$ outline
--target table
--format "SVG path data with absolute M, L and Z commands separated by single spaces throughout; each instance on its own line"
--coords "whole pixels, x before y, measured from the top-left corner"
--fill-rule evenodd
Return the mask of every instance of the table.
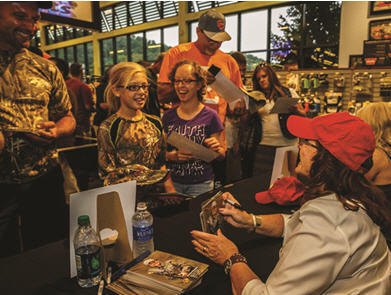
M 76 280 L 69 279 L 69 254 L 68 241 L 62 240 L 16 256 L 0 259 L 0 294 L 24 295 L 33 294 L 45 295 L 68 294 L 97 294 L 97 288 L 83 289 L 77 286 Z M 198 253 L 193 249 L 189 232 L 194 229 L 200 229 L 199 213 L 201 203 L 212 196 L 216 191 L 201 195 L 193 200 L 189 201 L 187 210 L 182 210 L 170 216 L 164 216 L 164 214 L 154 214 L 154 236 L 155 248 L 161 250 L 209 264 L 210 268 L 204 277 L 201 285 L 191 291 L 191 294 L 231 294 L 231 286 L 229 278 L 225 276 L 223 268 L 215 264 Z M 265 282 L 278 260 L 278 255 L 282 239 L 269 238 L 253 233 L 248 233 L 244 230 L 234 228 L 228 224 L 223 224 L 223 233 L 238 245 L 240 252 L 247 257 L 250 266 Z M 264 213 L 290 212 L 293 208 L 279 206 L 275 204 L 261 205 L 257 204 L 254 198 L 255 193 L 264 190 L 268 185 L 262 177 L 254 177 L 233 184 L 233 186 L 221 189 L 230 192 L 236 197 L 247 211 L 259 214 Z M 103 294 L 112 294 L 107 289 Z

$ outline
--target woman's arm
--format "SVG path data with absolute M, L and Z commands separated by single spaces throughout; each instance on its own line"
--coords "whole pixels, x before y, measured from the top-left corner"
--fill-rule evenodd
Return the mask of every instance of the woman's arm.
M 224 217 L 226 221 L 235 227 L 240 228 L 244 228 L 250 231 L 254 231 L 260 234 L 272 237 L 281 237 L 283 233 L 284 229 L 284 220 L 281 214 L 259 215 L 250 214 L 245 211 L 241 211 L 226 203 L 224 208 L 220 208 L 219 211 Z M 235 203 L 240 204 L 230 193 L 227 192 L 223 194 L 223 200 L 229 199 Z M 254 222 L 260 224 L 254 228 Z
M 198 231 L 192 231 L 191 234 L 193 238 L 192 243 L 196 251 L 210 259 L 216 263 L 221 265 L 233 255 L 239 252 L 237 246 L 223 235 L 220 229 L 219 229 L 216 235 L 211 234 Z M 230 272 L 232 287 L 234 294 L 240 294 L 249 281 L 255 279 L 259 279 L 245 262 L 239 262 L 232 265 Z
M 176 190 L 173 184 L 172 179 L 170 175 L 171 174 L 168 174 L 165 181 L 164 182 L 164 186 L 165 190 L 167 193 L 171 193 L 176 192 Z M 161 168 L 162 170 L 166 170 L 166 166 L 164 164 Z
M 222 143 L 219 140 L 221 132 L 217 133 L 215 133 L 210 136 L 212 137 L 206 138 L 204 142 L 207 146 L 207 147 L 216 152 L 219 153 L 219 158 L 217 159 L 223 159 L 225 156 L 225 150 Z

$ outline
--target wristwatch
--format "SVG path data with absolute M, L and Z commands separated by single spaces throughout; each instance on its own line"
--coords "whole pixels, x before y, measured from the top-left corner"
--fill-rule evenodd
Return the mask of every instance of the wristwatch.
M 230 273 L 231 268 L 233 264 L 237 263 L 242 262 L 247 264 L 247 260 L 242 254 L 238 253 L 234 254 L 228 259 L 224 262 L 224 271 L 226 275 L 229 275 Z

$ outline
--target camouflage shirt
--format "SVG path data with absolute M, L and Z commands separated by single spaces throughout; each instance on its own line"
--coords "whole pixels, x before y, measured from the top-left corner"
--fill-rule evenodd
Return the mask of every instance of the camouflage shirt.
M 162 134 L 162 123 L 159 117 L 143 113 L 142 119 L 138 121 L 133 121 L 124 119 L 115 114 L 111 116 L 102 123 L 98 131 L 98 154 L 99 172 L 100 176 L 104 181 L 104 185 L 107 185 L 132 180 L 136 180 L 138 185 L 146 185 L 155 183 L 160 181 L 167 175 L 168 171 L 159 169 L 165 164 L 165 146 Z
M 26 133 L 34 133 L 37 124 L 43 121 L 58 121 L 71 109 L 71 105 L 64 80 L 56 66 L 49 61 L 22 48 L 15 56 L 9 56 L 7 52 L 0 52 L 0 126 L 5 138 L 5 149 L 0 155 L 0 183 L 21 183 L 28 182 L 44 174 L 57 164 L 56 153 L 53 145 L 41 145 L 29 139 Z

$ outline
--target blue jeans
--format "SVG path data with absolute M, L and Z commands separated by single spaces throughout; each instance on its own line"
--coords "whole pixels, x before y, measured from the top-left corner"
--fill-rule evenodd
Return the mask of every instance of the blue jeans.
M 209 180 L 207 181 L 195 184 L 183 184 L 172 181 L 177 192 L 193 196 L 197 196 L 206 192 L 213 190 L 214 186 L 214 182 L 213 180 Z

